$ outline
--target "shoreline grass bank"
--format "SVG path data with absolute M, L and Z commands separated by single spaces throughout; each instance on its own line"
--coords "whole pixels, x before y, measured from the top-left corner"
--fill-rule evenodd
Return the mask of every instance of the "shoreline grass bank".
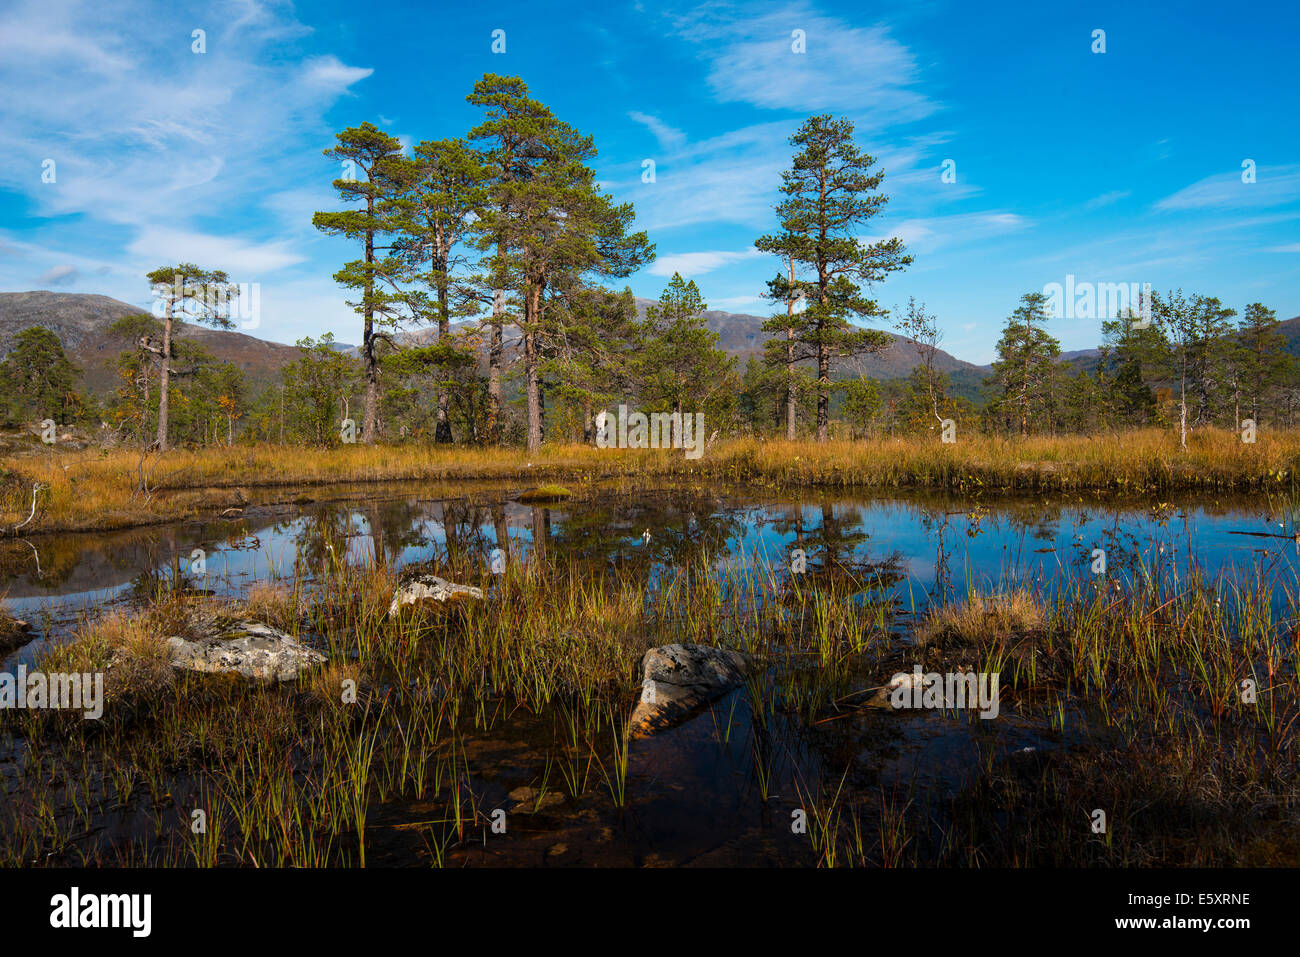
M 1151 429 L 1113 435 L 1007 438 L 975 435 L 944 445 L 935 437 L 905 437 L 824 443 L 745 439 L 720 441 L 697 460 L 686 459 L 680 451 L 598 449 L 582 445 L 548 445 L 534 455 L 523 449 L 405 445 L 345 446 L 324 449 L 262 445 L 172 451 L 147 463 L 150 494 L 139 494 L 139 452 L 90 450 L 33 455 L 0 460 L 0 529 L 5 535 L 108 530 L 209 516 L 246 503 L 247 489 L 406 481 L 507 480 L 534 486 L 549 482 L 576 484 L 602 480 L 722 482 L 772 488 L 936 489 L 962 493 L 1104 491 L 1129 497 L 1174 492 L 1283 492 L 1290 489 L 1300 458 L 1300 430 L 1258 435 L 1256 443 L 1244 443 L 1238 433 L 1206 429 L 1192 434 L 1184 451 L 1172 433 Z

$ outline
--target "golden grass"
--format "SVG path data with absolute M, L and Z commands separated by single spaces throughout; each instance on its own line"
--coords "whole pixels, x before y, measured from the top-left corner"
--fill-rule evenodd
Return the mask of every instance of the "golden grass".
M 931 436 L 814 443 L 740 439 L 721 442 L 693 461 L 679 451 L 598 449 L 582 445 L 549 445 L 533 455 L 522 449 L 384 445 L 319 449 L 265 445 L 171 451 L 151 466 L 149 496 L 136 494 L 138 455 L 132 452 L 74 452 L 6 460 L 0 492 L 0 526 L 9 531 L 29 516 L 33 483 L 42 483 L 41 509 L 23 533 L 77 530 L 102 530 L 212 515 L 247 502 L 249 488 L 391 481 L 502 480 L 589 482 L 607 478 L 731 482 L 773 487 L 935 488 L 969 492 L 984 490 L 1055 491 L 1108 490 L 1124 494 L 1150 494 L 1180 490 L 1224 492 L 1288 488 L 1300 459 L 1300 430 L 1260 434 L 1254 444 L 1245 444 L 1236 432 L 1205 429 L 1193 433 L 1184 452 L 1173 433 L 1149 428 L 1116 435 L 1007 438 L 972 434 L 946 446 Z
M 85 625 L 74 640 L 57 646 L 43 659 L 42 666 L 50 671 L 85 673 L 103 671 L 105 675 L 105 693 L 109 700 L 125 696 L 149 695 L 170 684 L 173 677 L 169 652 L 164 642 L 166 626 L 163 616 L 172 612 L 159 610 L 149 614 L 130 613 L 122 610 L 107 611 Z
M 971 594 L 963 601 L 934 608 L 918 628 L 916 634 L 917 644 L 925 644 L 949 640 L 979 645 L 1043 630 L 1047 623 L 1048 609 L 1044 600 L 1024 588 L 1001 593 L 985 595 Z
M 256 581 L 249 587 L 244 602 L 244 613 L 250 618 L 292 633 L 306 610 L 304 598 L 300 590 L 291 588 L 286 585 L 267 581 Z

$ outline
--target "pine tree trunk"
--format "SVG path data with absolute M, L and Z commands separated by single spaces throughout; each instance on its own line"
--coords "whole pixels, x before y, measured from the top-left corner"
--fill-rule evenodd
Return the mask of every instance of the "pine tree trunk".
M 439 247 L 438 257 L 442 266 L 439 277 L 437 290 L 439 309 L 438 334 L 438 344 L 442 345 L 449 334 L 449 320 L 447 266 L 447 253 L 441 249 L 443 239 L 440 226 L 438 241 Z M 438 391 L 435 437 L 435 444 L 452 444 L 453 437 L 449 421 L 449 390 L 443 385 Z
M 165 308 L 162 352 L 160 358 L 159 389 L 159 407 L 156 440 L 158 452 L 165 452 L 168 447 L 170 362 L 172 349 L 173 320 L 172 315 L 173 304 L 168 302 Z
M 531 332 L 524 336 L 525 348 L 527 422 L 527 448 L 529 452 L 539 451 L 542 442 L 540 382 L 538 372 L 535 341 Z
M 824 344 L 818 343 L 818 398 L 817 421 L 817 442 L 827 442 L 829 437 L 829 359 Z
M 364 390 L 362 436 L 363 444 L 369 445 L 374 443 L 377 437 L 378 425 L 378 366 L 375 354 L 375 342 L 371 317 L 365 319 L 363 340 L 364 374 Z
M 527 448 L 531 453 L 540 450 L 542 439 L 542 401 L 539 368 L 538 341 L 535 334 L 540 322 L 541 302 L 541 288 L 535 285 L 527 290 L 525 301 L 525 318 L 524 348 L 527 416 Z
M 1023 371 L 1021 412 L 1021 436 L 1027 435 L 1027 429 L 1029 405 L 1030 370 L 1032 343 L 1032 316 L 1027 314 L 1026 324 L 1025 357 Z
M 493 292 L 491 335 L 489 349 L 487 438 L 490 443 L 499 444 L 501 440 L 501 391 L 502 377 L 501 373 L 503 346 L 504 278 L 499 277 L 500 284 Z M 505 254 L 504 243 L 498 242 L 497 259 L 502 260 Z
M 375 342 L 373 334 L 373 298 L 374 282 L 372 273 L 367 269 L 364 291 L 365 298 L 363 340 L 364 378 L 365 384 L 363 414 L 362 444 L 372 445 L 377 438 L 378 422 L 378 368 L 375 352 Z M 374 231 L 367 228 L 365 236 L 365 262 L 368 268 L 374 262 Z M 367 195 L 367 217 L 373 222 L 373 197 Z
M 796 438 L 796 423 L 797 407 L 795 390 L 794 341 L 794 330 L 792 324 L 787 327 L 786 362 L 787 385 L 786 396 L 786 440 L 793 442 Z M 794 258 L 789 256 L 789 280 L 792 287 L 794 279 Z M 787 304 L 787 317 L 793 317 L 794 311 L 794 301 L 791 297 Z

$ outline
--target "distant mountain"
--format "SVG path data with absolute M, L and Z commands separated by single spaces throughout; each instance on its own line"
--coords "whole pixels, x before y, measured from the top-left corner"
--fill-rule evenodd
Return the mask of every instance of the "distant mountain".
M 90 392 L 109 394 L 116 386 L 115 362 L 119 354 L 129 348 L 129 344 L 107 332 L 112 323 L 123 317 L 145 313 L 149 310 L 102 295 L 31 291 L 16 293 L 0 293 L 0 354 L 9 352 L 16 334 L 29 327 L 42 325 L 58 335 L 71 359 L 83 372 L 83 384 Z M 243 370 L 249 393 L 255 393 L 275 378 L 282 367 L 301 355 L 298 348 L 270 342 L 235 331 L 223 331 L 188 322 L 177 327 L 178 337 L 204 347 L 219 360 L 233 363 Z
M 769 336 L 760 328 L 766 320 L 758 316 L 710 310 L 704 313 L 706 326 L 720 336 L 719 346 L 724 351 L 737 357 L 742 367 L 750 356 L 762 356 L 764 340 Z M 862 374 L 875 379 L 893 379 L 906 377 L 917 364 L 917 354 L 912 340 L 888 331 L 893 343 L 886 351 L 847 363 L 836 363 L 831 371 L 833 378 Z M 935 368 L 945 373 L 976 372 L 987 374 L 988 369 L 958 359 L 939 349 L 935 357 Z M 647 307 L 655 304 L 653 300 L 638 298 L 636 302 L 639 316 L 643 319 Z
M 719 348 L 736 358 L 741 369 L 751 356 L 761 357 L 767 334 L 762 331 L 763 317 L 712 310 L 703 313 L 707 328 L 719 335 Z M 905 378 L 917 364 L 917 354 L 912 340 L 889 331 L 892 344 L 886 351 L 849 362 L 834 363 L 831 376 L 835 379 L 862 374 L 879 380 Z M 940 349 L 935 356 L 935 369 L 951 374 L 954 385 L 965 387 L 977 382 L 989 373 L 990 369 L 960 360 Z M 433 337 L 429 329 L 407 335 L 406 342 L 427 342 Z M 656 301 L 637 297 L 636 302 L 638 317 L 644 321 L 647 308 Z M 507 351 L 512 351 L 518 340 L 517 330 L 508 330 L 504 338 Z M 472 321 L 454 324 L 462 328 L 474 325 Z
M 1300 356 L 1300 315 L 1279 323 L 1278 331 L 1287 339 L 1287 350 L 1289 354 Z

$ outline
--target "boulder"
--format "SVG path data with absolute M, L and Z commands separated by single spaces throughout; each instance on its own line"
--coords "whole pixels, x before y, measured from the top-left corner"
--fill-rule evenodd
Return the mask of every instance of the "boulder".
M 416 605 L 431 601 L 440 605 L 450 602 L 484 598 L 484 592 L 476 587 L 452 583 L 432 574 L 421 574 L 405 580 L 399 584 L 389 608 L 388 614 L 395 617 L 404 605 Z
M 174 669 L 210 673 L 234 673 L 250 679 L 271 682 L 295 681 L 302 670 L 324 663 L 328 658 L 325 654 L 302 644 L 289 635 L 267 624 L 251 620 L 218 618 L 192 623 L 186 630 L 186 637 L 172 636 L 166 640 Z
M 643 677 L 641 697 L 631 717 L 630 730 L 634 736 L 647 735 L 666 727 L 700 707 L 722 696 L 742 683 L 750 664 L 749 658 L 741 652 L 693 644 L 671 644 L 650 649 L 643 658 Z

